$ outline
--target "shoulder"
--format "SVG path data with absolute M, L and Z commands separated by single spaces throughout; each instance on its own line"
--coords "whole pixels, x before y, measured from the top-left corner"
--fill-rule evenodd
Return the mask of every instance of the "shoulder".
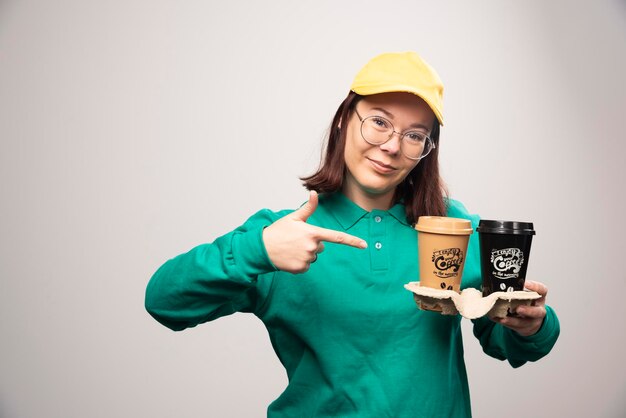
M 244 225 L 248 226 L 248 227 L 257 225 L 261 226 L 267 226 L 272 223 L 281 218 L 293 212 L 293 209 L 285 209 L 276 211 L 269 209 L 265 208 L 258 211 L 251 216 L 247 219 Z
M 260 210 L 249 217 L 245 224 L 250 225 L 264 225 L 272 223 L 281 218 L 292 213 L 299 208 L 306 204 L 308 200 L 304 200 L 297 208 L 277 210 L 278 211 L 266 208 Z M 338 197 L 333 194 L 320 194 L 319 197 L 318 206 L 311 217 L 315 218 L 324 217 L 331 213 L 339 206 L 341 206 L 338 202 Z
M 477 227 L 480 217 L 476 214 L 471 214 L 467 209 L 464 204 L 457 200 L 448 198 L 446 199 L 447 211 L 447 216 L 457 218 L 467 219 L 471 221 L 473 227 Z

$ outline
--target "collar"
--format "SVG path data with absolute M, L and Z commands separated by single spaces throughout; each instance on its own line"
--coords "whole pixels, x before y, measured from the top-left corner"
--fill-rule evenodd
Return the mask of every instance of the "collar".
M 347 230 L 353 226 L 362 218 L 370 215 L 370 213 L 353 202 L 340 192 L 336 192 L 331 194 L 323 194 L 320 198 L 342 227 Z M 401 223 L 405 225 L 409 225 L 406 218 L 405 207 L 403 203 L 397 203 L 387 211 L 375 210 L 372 213 L 376 212 L 381 213 L 388 213 Z
M 409 226 L 408 219 L 407 221 L 406 214 L 406 210 L 405 206 L 403 202 L 401 202 L 396 204 L 391 208 L 387 211 L 389 213 L 401 223 L 405 225 Z

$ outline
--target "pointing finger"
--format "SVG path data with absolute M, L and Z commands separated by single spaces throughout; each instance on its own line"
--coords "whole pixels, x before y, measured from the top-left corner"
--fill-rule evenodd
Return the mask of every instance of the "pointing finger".
M 314 230 L 316 236 L 319 240 L 329 242 L 341 244 L 363 249 L 367 247 L 367 243 L 362 239 L 346 233 L 338 231 L 323 228 L 315 226 L 311 226 Z
M 301 221 L 306 222 L 309 217 L 313 214 L 317 207 L 318 203 L 318 195 L 316 191 L 312 190 L 310 191 L 309 200 L 305 204 L 291 214 L 293 218 Z

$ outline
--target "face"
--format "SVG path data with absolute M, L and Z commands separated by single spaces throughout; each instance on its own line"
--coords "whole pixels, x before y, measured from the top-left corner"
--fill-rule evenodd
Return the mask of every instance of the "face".
M 394 133 L 389 141 L 380 145 L 371 145 L 364 140 L 361 134 L 361 122 L 354 111 L 347 127 L 344 155 L 347 170 L 343 188 L 344 194 L 363 208 L 370 210 L 374 208 L 389 209 L 396 188 L 419 162 L 405 157 L 400 148 L 401 140 L 400 135 Z M 435 118 L 434 113 L 426 103 L 416 95 L 398 92 L 366 96 L 356 104 L 356 109 L 363 119 L 370 116 L 381 116 L 391 121 L 396 131 L 402 133 L 416 130 L 430 135 Z

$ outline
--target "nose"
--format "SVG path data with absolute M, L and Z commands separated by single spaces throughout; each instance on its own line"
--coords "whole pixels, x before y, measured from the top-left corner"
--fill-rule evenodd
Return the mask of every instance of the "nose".
M 401 142 L 401 134 L 397 133 L 398 132 L 393 131 L 390 139 L 386 142 L 380 145 L 380 149 L 387 152 L 392 155 L 396 155 L 400 152 Z

